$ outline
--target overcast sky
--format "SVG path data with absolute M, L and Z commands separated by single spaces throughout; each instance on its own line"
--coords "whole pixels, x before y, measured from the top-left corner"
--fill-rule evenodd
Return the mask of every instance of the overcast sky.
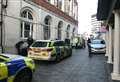
M 92 31 L 90 31 L 92 26 L 91 23 L 91 16 L 92 14 L 96 14 L 97 12 L 97 4 L 98 0 L 77 0 L 79 5 L 78 7 L 80 8 L 78 9 L 79 15 L 78 19 L 79 23 L 79 28 L 78 32 L 81 33 L 86 32 L 90 33 Z

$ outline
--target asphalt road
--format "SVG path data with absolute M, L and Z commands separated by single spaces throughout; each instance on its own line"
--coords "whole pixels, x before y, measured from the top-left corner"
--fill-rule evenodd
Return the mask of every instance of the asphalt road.
M 65 59 L 58 63 L 49 62 L 41 61 L 37 61 L 36 64 L 36 70 L 34 74 L 33 81 L 31 82 L 109 82 L 108 80 L 108 76 L 106 72 L 105 62 L 105 58 L 103 54 L 97 55 L 95 55 L 90 58 L 89 59 L 87 49 L 79 49 L 77 50 L 73 50 L 73 54 L 72 56 Z

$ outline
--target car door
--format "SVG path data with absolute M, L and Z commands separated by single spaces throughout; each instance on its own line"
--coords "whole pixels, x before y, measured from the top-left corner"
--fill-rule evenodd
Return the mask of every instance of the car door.
M 65 51 L 65 45 L 64 41 L 62 41 L 60 42 L 61 54 L 63 57 L 66 56 Z
M 0 58 L 0 81 L 4 81 L 8 76 L 8 73 L 6 64 L 5 64 L 3 59 Z
M 60 57 L 64 55 L 64 51 L 63 46 L 61 41 L 56 41 L 54 44 L 54 45 L 56 49 L 56 54 L 60 56 Z

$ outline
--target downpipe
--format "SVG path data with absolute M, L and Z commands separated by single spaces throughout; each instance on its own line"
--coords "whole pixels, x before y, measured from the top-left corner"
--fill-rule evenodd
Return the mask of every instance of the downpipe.
M 1 0 L 1 23 L 0 21 L 1 25 L 1 30 L 0 28 L 1 32 L 1 43 L 0 44 L 1 48 L 1 52 L 4 53 L 3 40 L 3 10 L 7 8 L 8 4 L 8 0 L 6 0 L 5 4 L 2 3 L 4 3 L 3 0 Z

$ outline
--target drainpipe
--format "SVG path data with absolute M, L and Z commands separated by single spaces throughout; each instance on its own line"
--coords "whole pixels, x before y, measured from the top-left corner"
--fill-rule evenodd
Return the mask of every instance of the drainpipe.
M 2 50 L 2 54 L 4 52 L 3 49 L 3 0 L 1 0 L 1 30 L 0 28 L 1 32 L 1 44 L 0 45 Z
M 4 4 L 3 0 L 1 0 L 1 23 L 0 21 L 1 25 L 1 30 L 0 28 L 1 32 L 1 41 L 0 45 L 2 50 L 2 53 L 4 53 L 3 42 L 3 9 L 7 8 L 8 4 L 8 0 L 6 0 L 6 3 Z

